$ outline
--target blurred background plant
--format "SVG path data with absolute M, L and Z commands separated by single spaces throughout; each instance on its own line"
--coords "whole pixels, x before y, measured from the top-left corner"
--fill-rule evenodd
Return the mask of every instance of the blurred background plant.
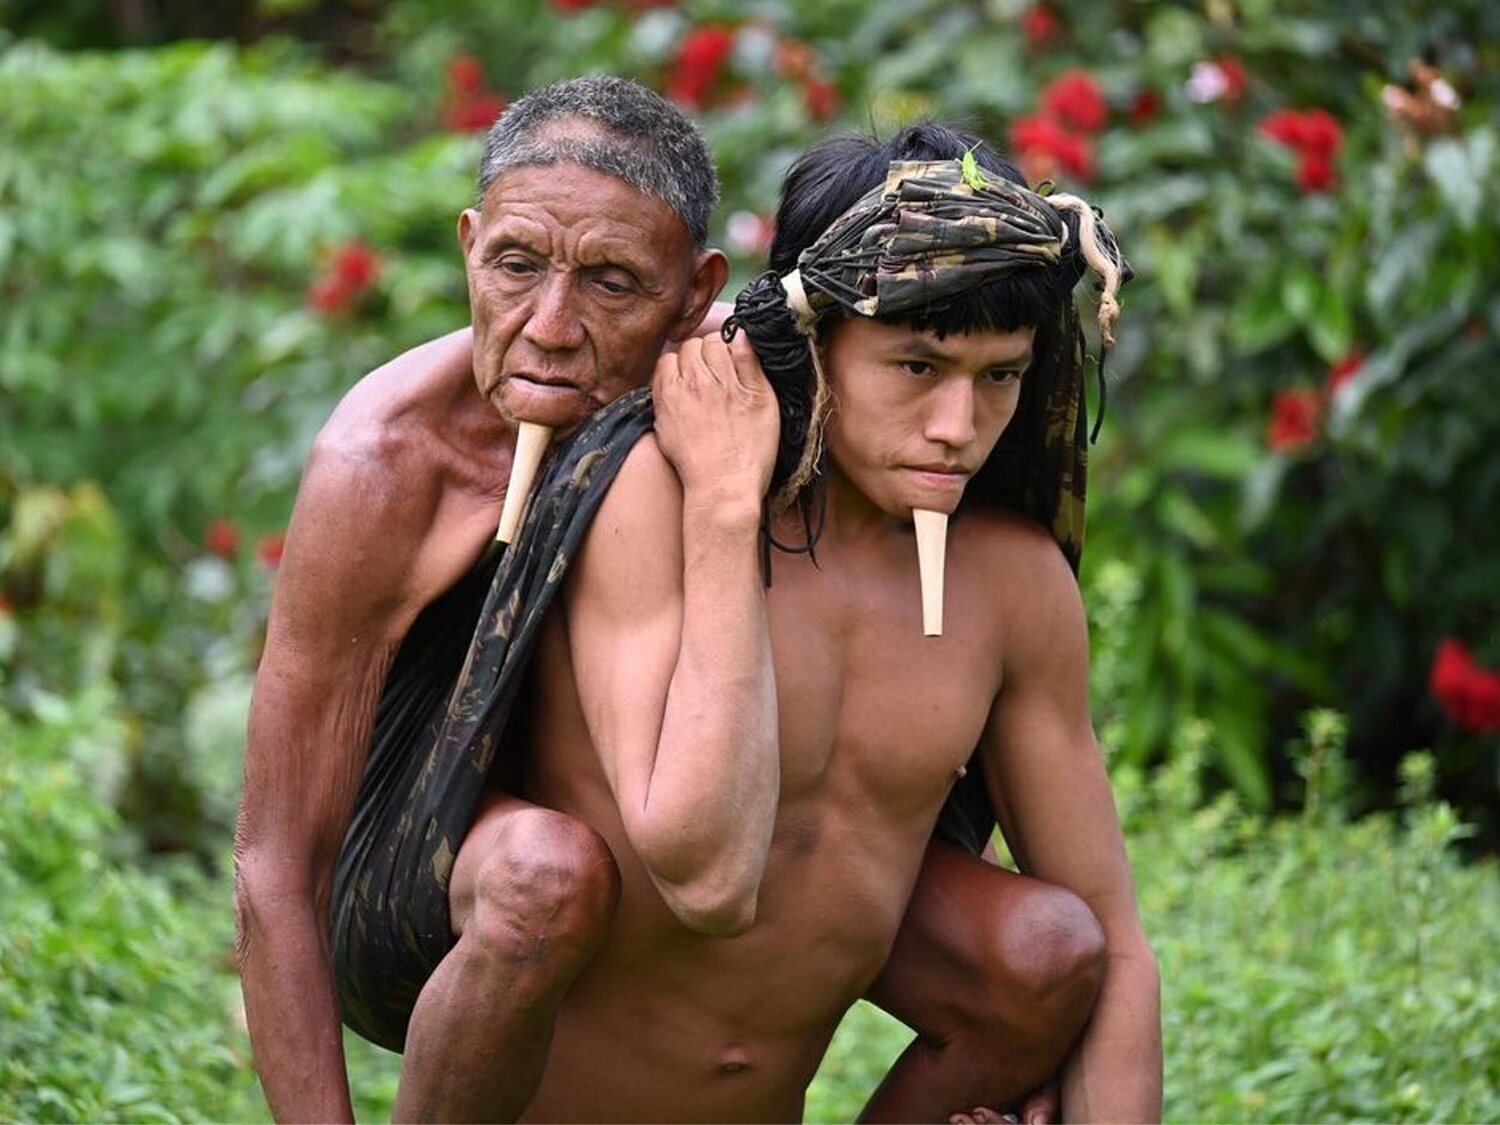
M 1500 8 L 1474 0 L 1432 6 L 1397 0 L 1360 12 L 1331 0 L 1168 3 L 1002 0 L 684 0 L 248 0 L 217 6 L 158 0 L 0 0 L 0 703 L 8 717 L 0 752 L 58 742 L 55 770 L 75 773 L 104 811 L 88 836 L 58 835 L 62 855 L 104 850 L 134 879 L 145 853 L 183 857 L 219 878 L 238 785 L 244 711 L 302 456 L 336 399 L 366 370 L 468 319 L 453 223 L 468 202 L 484 129 L 510 98 L 552 78 L 600 70 L 638 78 L 688 107 L 711 140 L 725 188 L 712 233 L 746 281 L 764 261 L 780 177 L 796 154 L 827 131 L 886 131 L 928 114 L 967 122 L 1014 153 L 1032 180 L 1050 179 L 1099 201 L 1137 270 L 1108 369 L 1109 407 L 1094 459 L 1084 585 L 1093 623 L 1096 720 L 1118 775 L 1153 791 L 1192 774 L 1191 802 L 1143 804 L 1160 818 L 1232 807 L 1236 825 L 1303 803 L 1310 756 L 1337 746 L 1338 783 L 1319 767 L 1316 807 L 1344 817 L 1401 806 L 1401 761 L 1423 762 L 1424 806 L 1477 824 L 1476 855 L 1500 840 L 1500 344 L 1500 153 L 1496 153 Z M 1328 1114 L 1432 1115 L 1424 1094 L 1404 1110 L 1327 1106 Z M 1312 708 L 1336 711 L 1338 726 L 1303 727 Z M 1186 1101 L 1204 1115 L 1230 1114 L 1230 1102 Z M 1341 830 L 1317 821 L 1319 848 Z

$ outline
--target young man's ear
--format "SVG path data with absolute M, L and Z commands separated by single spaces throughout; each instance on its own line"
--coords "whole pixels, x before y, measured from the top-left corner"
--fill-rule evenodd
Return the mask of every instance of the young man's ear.
M 680 342 L 694 335 L 717 296 L 728 281 L 729 265 L 726 257 L 720 250 L 710 248 L 698 253 L 690 289 L 681 315 L 670 330 L 668 339 L 673 342 Z
M 457 226 L 457 234 L 458 240 L 464 260 L 467 262 L 475 240 L 481 220 L 480 212 L 472 208 L 466 208 L 459 216 Z

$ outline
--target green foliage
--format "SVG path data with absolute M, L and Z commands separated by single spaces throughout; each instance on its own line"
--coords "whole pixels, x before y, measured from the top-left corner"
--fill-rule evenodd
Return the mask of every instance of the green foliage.
M 241 1036 L 233 1028 L 239 992 L 229 966 L 232 939 L 226 892 L 198 869 L 182 864 L 141 866 L 114 810 L 99 795 L 126 733 L 106 692 L 94 692 L 74 700 L 52 698 L 38 706 L 35 720 L 18 722 L 0 713 L 0 895 L 6 918 L 0 930 L 0 1119 L 33 1121 L 237 1119 L 262 1111 Z

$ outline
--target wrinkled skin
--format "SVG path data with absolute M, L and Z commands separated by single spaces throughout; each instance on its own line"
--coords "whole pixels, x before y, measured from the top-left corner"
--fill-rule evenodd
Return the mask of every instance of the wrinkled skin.
M 647 383 L 664 342 L 679 342 L 693 333 L 726 278 L 727 264 L 718 251 L 695 252 L 687 228 L 668 206 L 609 176 L 575 165 L 516 168 L 501 175 L 488 191 L 482 211 L 464 210 L 458 229 L 467 274 L 473 320 L 474 374 L 480 391 L 506 419 L 566 429 L 630 389 Z

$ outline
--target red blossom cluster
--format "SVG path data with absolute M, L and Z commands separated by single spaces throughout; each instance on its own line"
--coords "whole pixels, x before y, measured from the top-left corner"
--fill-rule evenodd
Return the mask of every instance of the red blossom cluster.
M 351 310 L 378 279 L 382 266 L 381 259 L 368 247 L 358 240 L 353 240 L 336 250 L 327 270 L 308 288 L 307 299 L 309 306 L 319 313 L 329 315 Z
M 1107 122 L 1108 106 L 1094 78 L 1087 71 L 1071 70 L 1059 76 L 1045 87 L 1040 98 L 1041 111 L 1064 124 L 1087 134 L 1098 132 Z
M 709 102 L 725 64 L 733 50 L 735 36 L 732 29 L 722 24 L 706 24 L 693 29 L 681 41 L 666 79 L 665 90 L 668 96 L 680 104 L 693 109 L 703 109 Z
M 1356 374 L 1364 362 L 1364 354 L 1355 349 L 1330 366 L 1322 393 L 1312 387 L 1298 387 L 1279 391 L 1273 398 L 1271 416 L 1267 426 L 1266 443 L 1273 452 L 1291 453 L 1306 448 L 1318 437 L 1326 403 L 1331 400 L 1340 387 Z
M 1026 10 L 1021 17 L 1021 28 L 1029 44 L 1036 49 L 1043 48 L 1059 37 L 1061 33 L 1061 24 L 1056 14 L 1046 5 L 1038 4 Z
M 203 544 L 207 552 L 222 559 L 233 560 L 238 554 L 241 536 L 238 526 L 232 521 L 223 517 L 215 517 L 207 526 L 204 533 Z
M 472 54 L 462 53 L 452 57 L 447 66 L 448 88 L 445 98 L 442 115 L 445 126 L 453 132 L 470 132 L 487 131 L 506 106 L 506 98 L 487 87 L 481 61 Z
M 1268 115 L 1259 123 L 1259 131 L 1268 138 L 1293 150 L 1298 154 L 1297 181 L 1299 188 L 1306 193 L 1330 191 L 1336 184 L 1337 176 L 1333 161 L 1342 145 L 1343 137 L 1342 129 L 1337 120 L 1325 110 L 1315 108 L 1307 111 L 1279 110 Z
M 1323 398 L 1314 388 L 1298 387 L 1278 391 L 1273 400 L 1271 417 L 1267 427 L 1266 441 L 1269 448 L 1276 452 L 1295 452 L 1311 444 L 1317 437 L 1323 409 Z
M 1471 731 L 1482 732 L 1500 731 L 1500 673 L 1479 665 L 1466 645 L 1450 637 L 1438 646 L 1430 673 L 1429 686 L 1432 694 L 1451 721 Z
M 1108 118 L 1108 106 L 1093 76 L 1083 70 L 1069 70 L 1053 80 L 1041 93 L 1038 112 L 1015 119 L 1009 129 L 1009 141 L 1029 181 L 1033 183 L 1055 178 L 1064 171 L 1080 180 L 1089 180 L 1094 172 L 1094 155 L 1090 135 L 1103 128 Z

